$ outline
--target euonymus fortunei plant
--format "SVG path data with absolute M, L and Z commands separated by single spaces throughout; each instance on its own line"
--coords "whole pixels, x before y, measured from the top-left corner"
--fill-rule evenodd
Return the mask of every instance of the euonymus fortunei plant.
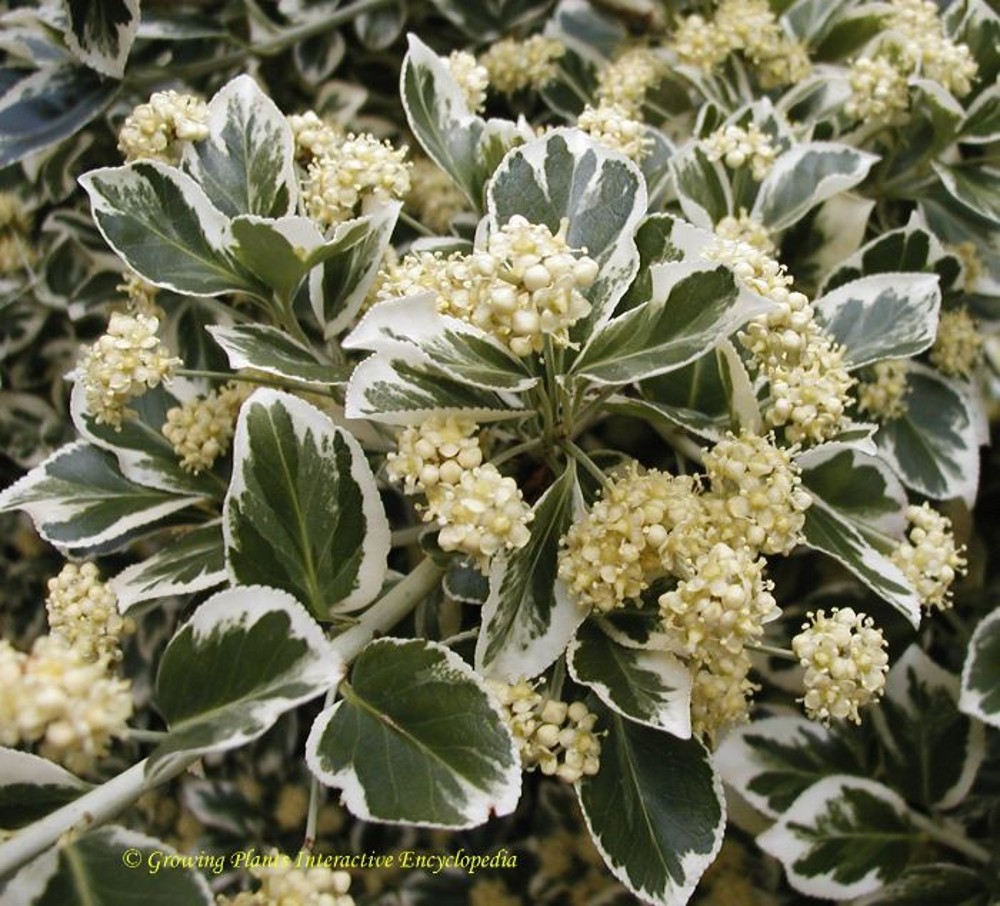
M 987 334 L 1000 294 L 998 13 L 980 0 L 770 4 L 745 0 L 703 5 L 503 4 L 486 10 L 435 0 L 453 46 L 408 34 L 398 79 L 402 114 L 422 157 L 394 141 L 384 119 L 358 120 L 342 83 L 312 106 L 278 106 L 259 79 L 232 68 L 290 51 L 301 80 L 319 86 L 333 70 L 343 21 L 372 54 L 392 46 L 409 12 L 401 5 L 286 2 L 248 14 L 263 42 L 176 61 L 179 79 L 223 75 L 204 96 L 162 86 L 153 66 L 124 70 L 131 47 L 217 38 L 208 25 L 138 15 L 138 3 L 102 0 L 91 14 L 72 3 L 0 19 L 14 60 L 30 45 L 53 61 L 12 84 L 0 106 L 0 160 L 48 175 L 49 207 L 71 195 L 53 188 L 95 139 L 84 130 L 122 90 L 144 96 L 113 114 L 121 159 L 79 174 L 85 205 L 52 209 L 39 256 L 22 200 L 2 196 L 5 313 L 22 326 L 56 297 L 76 321 L 113 293 L 100 333 L 68 361 L 70 433 L 46 455 L 40 442 L 16 460 L 26 471 L 0 493 L 0 512 L 22 511 L 66 562 L 48 582 L 44 626 L 26 646 L 0 641 L 0 677 L 11 692 L 0 706 L 0 877 L 12 902 L 123 902 L 153 896 L 184 902 L 260 903 L 325 894 L 347 903 L 347 876 L 247 864 L 261 888 L 236 894 L 245 877 L 190 860 L 134 817 L 172 788 L 219 838 L 186 841 L 189 854 L 268 838 L 240 809 L 281 776 L 276 826 L 308 854 L 330 845 L 336 799 L 356 822 L 353 850 L 413 848 L 409 836 L 362 842 L 373 826 L 489 833 L 536 815 L 531 856 L 540 866 L 517 902 L 563 902 L 583 881 L 551 867 L 552 846 L 574 846 L 600 901 L 680 904 L 749 880 L 733 859 L 774 857 L 795 895 L 862 902 L 991 902 L 1000 884 L 990 823 L 1000 720 L 1000 616 L 989 612 L 982 541 L 968 543 L 994 384 Z M 458 871 L 400 881 L 408 902 L 441 902 L 436 882 L 475 903 L 511 890 Z M 7 403 L 28 418 L 51 418 L 16 385 L 28 373 L 11 366 Z M 122 851 L 173 856 L 172 872 L 133 871 Z M 48 130 L 26 128 L 44 92 L 61 105 Z M 257 758 L 253 797 L 220 766 Z M 82 71 L 86 90 L 60 89 Z

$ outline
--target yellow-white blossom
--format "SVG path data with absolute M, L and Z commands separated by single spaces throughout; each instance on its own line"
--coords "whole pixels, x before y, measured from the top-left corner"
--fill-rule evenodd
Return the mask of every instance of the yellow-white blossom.
M 640 120 L 630 117 L 629 112 L 625 107 L 615 104 L 603 103 L 596 108 L 587 105 L 578 117 L 577 126 L 601 144 L 628 157 L 638 164 L 650 152 L 651 141 L 646 132 L 646 128 Z
M 601 747 L 600 740 L 593 730 L 598 717 L 579 701 L 570 703 L 545 697 L 538 693 L 535 685 L 522 678 L 512 683 L 487 680 L 488 687 L 504 708 L 505 717 L 517 743 L 524 771 L 538 769 L 547 776 L 555 776 L 567 783 L 574 783 L 586 776 L 592 776 L 598 772 Z
M 953 42 L 946 34 L 937 4 L 928 0 L 891 0 L 887 22 L 891 52 L 898 54 L 907 68 L 926 78 L 937 81 L 955 96 L 961 98 L 970 92 L 978 73 L 978 66 L 967 45 Z
M 112 738 L 124 736 L 133 707 L 130 684 L 109 674 L 103 661 L 90 661 L 58 635 L 38 637 L 28 655 L 17 652 L 5 641 L 0 641 L 0 675 L 5 681 L 3 698 L 7 703 L 0 707 L 0 741 L 7 745 L 36 744 L 40 755 L 65 766 L 75 773 L 87 773 L 107 752 Z
M 648 48 L 631 48 L 599 71 L 596 95 L 597 106 L 617 108 L 623 117 L 640 120 L 643 102 L 647 92 L 658 84 L 665 74 L 667 68 L 665 62 Z
M 674 33 L 670 46 L 682 63 L 710 72 L 727 57 L 731 49 L 728 38 L 711 20 L 707 20 L 700 15 L 694 14 L 681 19 Z
M 735 243 L 744 243 L 754 248 L 766 256 L 768 261 L 775 261 L 771 257 L 776 249 L 775 245 L 767 228 L 762 221 L 747 212 L 746 208 L 741 208 L 737 215 L 726 215 L 714 226 L 714 231 L 720 238 Z
M 443 483 L 453 485 L 459 483 L 463 472 L 480 466 L 484 459 L 477 434 L 478 426 L 474 421 L 450 416 L 432 416 L 418 426 L 411 426 L 402 430 L 397 437 L 397 451 L 388 453 L 386 469 L 391 480 L 403 482 L 407 494 L 424 492 Z
M 490 86 L 497 92 L 509 95 L 528 88 L 535 90 L 542 88 L 557 74 L 557 62 L 566 52 L 565 46 L 559 41 L 539 35 L 535 35 L 525 40 L 503 39 L 491 45 L 489 49 L 481 55 L 479 62 L 488 72 Z
M 977 247 L 973 241 L 964 241 L 958 243 L 945 245 L 946 250 L 958 257 L 962 264 L 964 272 L 963 288 L 966 293 L 973 293 L 977 291 L 979 282 L 984 272 L 984 266 Z
M 250 874 L 262 884 L 257 891 L 240 893 L 232 897 L 220 895 L 216 899 L 216 906 L 354 906 L 355 901 L 349 894 L 351 875 L 345 871 L 337 871 L 318 865 L 311 867 L 297 867 L 301 857 L 282 858 L 275 850 L 264 860 L 267 864 L 250 867 Z
M 159 325 L 157 318 L 139 314 L 132 315 L 115 313 L 110 318 L 107 330 L 92 346 L 83 348 L 77 367 L 77 375 L 84 388 L 86 409 L 100 423 L 105 423 L 118 428 L 128 414 L 127 403 L 147 390 L 170 378 L 181 360 L 172 356 L 156 335 Z
M 634 464 L 623 476 L 612 478 L 584 517 L 572 525 L 562 540 L 558 564 L 558 577 L 566 583 L 572 598 L 587 609 L 607 612 L 640 595 L 654 579 L 669 571 L 675 563 L 693 555 L 705 541 L 704 521 L 705 511 L 692 477 L 674 476 L 654 470 L 641 473 Z
M 288 115 L 287 120 L 293 135 L 296 159 L 305 165 L 316 159 L 335 155 L 344 137 L 341 129 L 333 123 L 320 117 L 314 110 L 308 110 L 303 113 Z
M 38 257 L 36 251 L 30 240 L 32 220 L 20 198 L 12 192 L 0 192 L 0 277 L 30 268 Z
M 909 391 L 907 377 L 909 369 L 907 360 L 898 359 L 879 362 L 872 366 L 870 379 L 860 381 L 856 391 L 859 411 L 882 421 L 888 421 L 902 417 L 907 411 L 906 397 Z
M 482 111 L 485 106 L 487 92 L 490 82 L 490 76 L 486 67 L 477 61 L 474 55 L 466 51 L 454 50 L 445 60 L 447 67 L 464 95 L 469 108 L 474 113 Z
M 777 150 L 766 133 L 762 132 L 754 123 L 749 123 L 746 128 L 734 125 L 728 125 L 720 128 L 702 140 L 701 145 L 710 160 L 716 161 L 721 160 L 729 169 L 736 170 L 748 166 L 754 179 L 761 181 L 770 170 L 777 156 Z
M 823 610 L 808 614 L 809 621 L 803 624 L 802 632 L 792 638 L 792 649 L 805 670 L 804 681 L 805 696 L 801 699 L 808 717 L 828 723 L 832 719 L 848 719 L 860 724 L 859 709 L 880 697 L 885 687 L 888 659 L 884 637 L 871 618 L 850 608 L 833 608 L 828 618 Z
M 851 63 L 848 78 L 852 96 L 845 102 L 844 111 L 849 117 L 871 124 L 895 125 L 905 121 L 909 107 L 909 90 L 906 75 L 892 60 L 882 56 L 860 58 Z
M 812 504 L 812 498 L 802 486 L 801 470 L 793 460 L 794 448 L 781 448 L 775 445 L 773 437 L 763 437 L 744 431 L 737 437 L 730 433 L 704 454 L 704 464 L 710 482 L 711 498 L 721 512 L 714 521 L 721 540 L 734 547 L 742 545 L 765 554 L 786 554 L 802 541 L 806 509 Z
M 892 560 L 902 571 L 916 591 L 924 606 L 929 610 L 945 610 L 952 606 L 952 585 L 956 577 L 965 573 L 968 565 L 963 550 L 956 545 L 951 522 L 947 517 L 933 509 L 927 502 L 920 506 L 909 506 L 905 514 L 909 527 L 906 539 L 893 551 Z
M 750 680 L 751 660 L 746 650 L 733 652 L 719 645 L 708 644 L 703 647 L 701 657 L 692 661 L 690 665 L 692 679 L 691 696 L 691 712 L 692 734 L 712 744 L 726 729 L 746 722 L 749 718 L 749 711 L 752 694 L 760 687 Z
M 204 101 L 192 95 L 169 90 L 154 93 L 147 102 L 136 107 L 126 118 L 119 133 L 118 147 L 128 161 L 143 159 L 160 160 L 170 164 L 179 163 L 184 142 L 204 140 L 208 135 L 208 108 Z
M 211 391 L 206 396 L 189 400 L 178 407 L 173 407 L 166 412 L 167 420 L 160 429 L 173 447 L 175 454 L 179 457 L 182 468 L 195 474 L 211 468 L 219 456 L 226 454 L 235 431 L 235 422 L 240 407 L 252 389 L 249 385 L 232 382 L 218 391 Z
M 46 606 L 51 635 L 59 637 L 78 652 L 85 661 L 115 662 L 121 659 L 121 637 L 134 629 L 131 623 L 119 614 L 116 597 L 108 585 L 101 581 L 97 566 L 92 561 L 81 564 L 67 563 L 59 574 L 48 580 Z
M 959 308 L 943 311 L 940 316 L 935 341 L 930 351 L 930 362 L 946 376 L 969 379 L 984 359 L 984 339 L 978 328 L 978 323 L 965 306 Z
M 394 148 L 388 140 L 382 141 L 367 133 L 357 134 L 349 133 L 334 150 L 310 163 L 302 187 L 302 198 L 307 215 L 322 226 L 329 226 L 349 219 L 362 212 L 366 203 L 403 199 L 410 190 L 409 164 L 405 162 L 406 148 Z
M 145 316 L 161 319 L 165 316 L 163 310 L 156 301 L 161 289 L 134 272 L 129 272 L 124 275 L 122 283 L 115 288 L 124 293 L 127 299 L 128 310 L 130 314 L 141 314 Z
M 847 410 L 850 399 L 849 393 L 855 382 L 844 366 L 844 348 L 835 346 L 825 335 L 820 335 L 810 346 L 800 365 L 789 368 L 779 366 L 767 372 L 771 396 L 770 402 L 764 413 L 765 423 L 772 428 L 782 428 L 788 442 L 794 444 L 817 443 L 834 438 L 847 425 Z

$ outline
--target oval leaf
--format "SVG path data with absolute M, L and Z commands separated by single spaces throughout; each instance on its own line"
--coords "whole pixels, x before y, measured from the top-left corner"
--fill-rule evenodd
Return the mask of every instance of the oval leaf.
M 303 601 L 318 619 L 329 619 L 332 613 L 358 609 L 371 602 L 380 590 L 386 573 L 391 536 L 374 477 L 359 443 L 347 432 L 334 426 L 330 419 L 311 405 L 287 393 L 264 389 L 256 391 L 241 408 L 235 433 L 233 475 L 223 512 L 227 565 L 234 581 L 243 584 L 270 584 L 284 589 Z
M 973 634 L 961 679 L 961 693 L 959 703 L 960 710 L 996 727 L 1000 727 L 1000 608 L 981 621 Z
M 0 748 L 0 828 L 7 831 L 19 830 L 87 792 L 91 786 L 49 760 L 29 753 L 7 748 Z
M 319 715 L 307 741 L 306 756 L 310 769 L 323 783 L 342 789 L 344 802 L 353 814 L 366 820 L 457 828 L 477 826 L 492 816 L 508 814 L 516 806 L 520 793 L 520 761 L 513 739 L 494 701 L 473 671 L 446 647 L 424 640 L 381 639 L 368 645 L 353 665 L 350 686 L 342 685 L 343 700 Z
M 118 78 L 123 76 L 126 62 L 132 43 L 138 31 L 140 17 L 139 0 L 65 0 L 65 6 L 69 16 L 69 28 L 65 34 L 67 46 L 85 64 L 103 74 Z
M 171 730 L 151 755 L 146 771 L 151 783 L 159 776 L 168 775 L 175 764 L 197 754 L 233 749 L 261 736 L 286 712 L 334 687 L 344 675 L 344 666 L 319 627 L 293 597 L 277 589 L 255 586 L 221 591 L 207 600 L 169 642 L 161 660 L 156 679 L 156 701 Z

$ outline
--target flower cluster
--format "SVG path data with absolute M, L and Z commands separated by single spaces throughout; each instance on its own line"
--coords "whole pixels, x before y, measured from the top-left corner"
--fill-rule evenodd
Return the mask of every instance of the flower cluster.
M 534 35 L 526 40 L 504 39 L 494 43 L 478 60 L 488 73 L 490 86 L 499 93 L 509 95 L 525 89 L 540 89 L 556 76 L 558 59 L 565 55 L 566 49 L 562 42 L 539 35 Z
M 875 125 L 896 125 L 906 120 L 909 104 L 909 90 L 906 75 L 890 60 L 884 57 L 878 56 L 872 58 L 864 57 L 857 59 L 851 64 L 848 78 L 852 96 L 845 102 L 844 113 L 851 118 Z
M 160 319 L 164 316 L 163 310 L 159 305 L 156 300 L 161 290 L 137 274 L 131 272 L 125 274 L 122 283 L 116 286 L 117 290 L 123 293 L 127 299 L 127 307 L 130 314 L 139 314 Z
M 704 464 L 711 486 L 706 501 L 710 507 L 718 507 L 722 512 L 712 520 L 721 540 L 733 546 L 743 546 L 765 554 L 788 554 L 802 539 L 806 511 L 813 499 L 801 485 L 801 472 L 793 460 L 794 448 L 780 448 L 769 438 L 743 431 L 739 437 L 729 434 L 704 455 Z
M 714 245 L 705 251 L 706 257 L 727 264 L 740 284 L 778 304 L 771 311 L 752 320 L 739 335 L 740 342 L 751 353 L 753 365 L 769 383 L 771 399 L 764 417 L 771 428 L 782 428 L 790 443 L 819 442 L 835 436 L 845 424 L 850 390 L 854 383 L 843 364 L 843 349 L 834 345 L 815 320 L 812 307 L 805 295 L 792 289 L 792 280 L 779 262 L 748 243 L 717 238 Z
M 142 159 L 153 159 L 176 165 L 180 160 L 183 143 L 202 140 L 208 136 L 208 108 L 204 101 L 194 96 L 169 90 L 154 93 L 147 102 L 136 107 L 126 118 L 119 133 L 118 147 L 127 161 Z
M 354 906 L 355 901 L 349 894 L 351 878 L 349 873 L 318 866 L 300 869 L 296 864 L 297 860 L 280 860 L 275 852 L 267 864 L 250 868 L 251 875 L 261 883 L 261 887 L 255 892 L 240 892 L 235 897 L 220 896 L 216 898 L 216 906 L 321 906 Z
M 211 468 L 217 459 L 227 451 L 235 430 L 235 422 L 240 407 L 249 394 L 251 388 L 245 384 L 231 382 L 220 390 L 209 392 L 206 396 L 189 400 L 178 407 L 173 407 L 166 412 L 167 421 L 162 426 L 162 433 L 172 445 L 182 468 L 195 474 Z
M 766 226 L 758 219 L 749 214 L 745 208 L 741 208 L 737 215 L 726 215 L 714 226 L 714 231 L 720 238 L 734 242 L 741 242 L 751 246 L 773 261 L 770 257 L 777 250 Z
M 67 563 L 57 576 L 47 582 L 48 593 L 46 606 L 51 634 L 60 638 L 86 661 L 116 662 L 122 658 L 120 644 L 121 636 L 133 630 L 132 622 L 119 615 L 116 596 L 100 578 L 97 566 L 91 562 L 81 564 Z
M 156 335 L 159 325 L 157 318 L 140 314 L 131 315 L 116 313 L 111 316 L 107 330 L 92 346 L 83 348 L 77 367 L 77 376 L 84 386 L 86 410 L 98 421 L 119 428 L 129 413 L 127 403 L 147 390 L 170 378 L 181 360 L 170 355 L 169 350 L 161 344 Z
M 653 580 L 671 569 L 675 562 L 695 554 L 702 542 L 705 514 L 693 477 L 674 476 L 654 470 L 642 473 L 634 464 L 623 476 L 611 480 L 585 517 L 572 525 L 562 540 L 557 576 L 566 583 L 573 598 L 586 609 L 608 612 L 639 596 Z
M 730 170 L 737 170 L 747 165 L 754 179 L 761 181 L 770 170 L 778 153 L 770 138 L 753 123 L 749 123 L 746 129 L 732 124 L 724 126 L 702 140 L 701 145 L 710 160 L 716 161 L 721 160 Z
M 640 120 L 630 117 L 627 108 L 617 104 L 603 103 L 596 108 L 587 105 L 578 117 L 577 126 L 603 145 L 626 156 L 638 164 L 649 152 L 651 143 L 644 125 Z
M 871 379 L 860 381 L 857 390 L 858 409 L 861 413 L 865 413 L 882 421 L 888 421 L 899 418 L 906 414 L 907 408 L 906 397 L 909 391 L 907 378 L 908 368 L 908 360 L 887 360 L 873 364 L 871 371 Z
M 422 513 L 424 521 L 437 523 L 440 528 L 438 543 L 443 550 L 460 552 L 473 558 L 483 573 L 487 571 L 492 558 L 501 552 L 522 548 L 530 538 L 527 526 L 533 516 L 513 478 L 503 476 L 492 463 L 484 463 L 474 422 L 448 417 L 434 417 L 417 426 L 404 429 L 397 439 L 398 451 L 387 458 L 387 471 L 394 480 L 403 481 L 406 493 L 424 493 L 428 502 Z
M 792 640 L 792 649 L 805 670 L 804 681 L 805 695 L 801 700 L 809 717 L 828 723 L 831 718 L 851 720 L 860 724 L 859 709 L 880 697 L 884 689 L 888 667 L 886 644 L 881 630 L 875 628 L 872 618 L 848 608 L 834 608 L 828 618 L 823 610 L 808 614 L 809 620 Z
M 925 503 L 920 506 L 909 506 L 905 512 L 909 528 L 907 537 L 892 554 L 892 559 L 914 587 L 927 610 L 945 610 L 952 605 L 952 584 L 957 576 L 966 573 L 967 561 L 963 554 L 964 549 L 956 545 L 951 523 L 949 519 Z
M 487 92 L 490 82 L 490 74 L 486 67 L 477 61 L 475 56 L 465 51 L 455 50 L 445 60 L 451 74 L 463 92 L 470 111 L 479 113 L 485 107 Z
M 765 561 L 747 547 L 734 548 L 720 542 L 685 566 L 688 576 L 680 581 L 676 588 L 661 595 L 658 600 L 663 631 L 680 653 L 687 658 L 692 675 L 692 727 L 696 735 L 713 739 L 722 729 L 746 719 L 749 697 L 756 687 L 748 679 L 751 664 L 744 646 L 757 640 L 763 632 L 763 624 L 779 614 L 772 592 L 773 583 L 764 577 Z
M 754 67 L 762 87 L 766 89 L 799 82 L 807 76 L 811 67 L 806 48 L 799 42 L 786 35 L 766 0 L 721 0 L 712 21 L 697 14 L 681 19 L 671 45 L 681 62 L 709 72 L 720 64 L 731 52 L 741 52 Z
M 666 73 L 666 63 L 649 48 L 631 48 L 599 71 L 596 98 L 599 107 L 611 107 L 621 110 L 621 117 L 640 120 L 644 98 L 647 92 L 656 86 Z
M 939 370 L 948 376 L 969 379 L 984 359 L 984 340 L 978 329 L 978 323 L 964 306 L 959 308 L 942 312 L 940 317 L 935 341 L 930 351 L 930 361 Z
M 347 220 L 362 211 L 367 203 L 404 198 L 410 189 L 410 166 L 405 162 L 406 148 L 395 149 L 389 141 L 381 141 L 367 133 L 357 134 L 349 133 L 332 148 L 310 162 L 302 186 L 302 199 L 304 208 L 310 218 L 325 227 Z
M 917 73 L 925 78 L 937 81 L 955 96 L 961 98 L 968 94 L 977 75 L 978 67 L 967 45 L 955 43 L 946 35 L 938 5 L 930 0 L 892 0 L 886 23 L 890 31 L 887 53 L 900 56 L 900 64 L 908 72 Z
M 599 738 L 593 731 L 597 718 L 582 702 L 568 703 L 542 696 L 530 682 L 523 679 L 510 684 L 487 679 L 487 684 L 504 708 L 507 722 L 519 747 L 522 765 L 525 770 L 540 769 L 543 774 L 557 777 L 567 783 L 575 783 L 584 776 L 592 776 L 598 772 L 601 747 Z
M 341 129 L 331 122 L 322 118 L 314 111 L 308 110 L 301 114 L 288 115 L 287 119 L 293 136 L 296 159 L 305 165 L 314 160 L 335 155 L 344 137 Z
M 0 699 L 0 744 L 8 746 L 37 744 L 40 755 L 78 773 L 89 772 L 96 760 L 106 755 L 112 738 L 124 736 L 133 707 L 130 684 L 109 674 L 105 662 L 89 660 L 60 636 L 54 634 L 37 638 L 29 655 L 19 652 L 4 640 L 0 640 L 0 681 L 5 693 Z

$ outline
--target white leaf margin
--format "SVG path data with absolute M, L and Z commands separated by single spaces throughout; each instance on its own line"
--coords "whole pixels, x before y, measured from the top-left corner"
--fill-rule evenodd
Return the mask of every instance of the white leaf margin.
M 268 388 L 260 388 L 253 392 L 241 407 L 233 442 L 233 472 L 223 507 L 223 537 L 226 550 L 227 572 L 232 583 L 239 584 L 227 554 L 234 544 L 231 526 L 231 501 L 246 493 L 244 465 L 251 452 L 246 418 L 255 404 L 269 409 L 273 406 L 284 406 L 296 429 L 296 439 L 300 441 L 310 429 L 318 439 L 336 434 L 346 443 L 351 455 L 350 476 L 362 493 L 362 513 L 367 523 L 361 563 L 357 573 L 357 586 L 349 595 L 337 603 L 331 612 L 342 613 L 360 609 L 372 601 L 382 588 L 387 569 L 387 561 L 391 546 L 391 532 L 375 479 L 361 445 L 349 432 L 336 426 L 327 416 L 310 404 L 288 393 Z
M 323 768 L 318 754 L 322 738 L 335 715 L 345 702 L 340 700 L 320 713 L 312 725 L 305 747 L 305 760 L 312 774 L 324 784 L 341 790 L 341 801 L 355 817 L 384 824 L 437 828 L 455 830 L 479 826 L 492 817 L 510 814 L 517 806 L 521 793 L 521 764 L 516 742 L 505 718 L 504 709 L 479 675 L 455 652 L 443 645 L 429 640 L 418 640 L 444 657 L 445 664 L 437 668 L 438 678 L 460 680 L 473 683 L 483 696 L 484 701 L 496 717 L 510 743 L 512 756 L 511 766 L 495 792 L 503 792 L 500 797 L 488 795 L 461 776 L 454 775 L 456 781 L 466 794 L 466 804 L 463 808 L 453 803 L 457 811 L 470 811 L 468 824 L 462 825 L 444 825 L 434 822 L 398 821 L 372 815 L 365 790 L 351 765 L 335 772 Z M 372 644 L 404 647 L 415 640 L 385 637 Z
M 988 712 L 983 706 L 984 694 L 971 686 L 972 669 L 978 648 L 987 632 L 1000 633 L 1000 607 L 981 620 L 974 631 L 970 641 L 968 653 L 962 669 L 959 702 L 959 708 L 962 712 L 994 727 L 1000 728 L 1000 711 Z

